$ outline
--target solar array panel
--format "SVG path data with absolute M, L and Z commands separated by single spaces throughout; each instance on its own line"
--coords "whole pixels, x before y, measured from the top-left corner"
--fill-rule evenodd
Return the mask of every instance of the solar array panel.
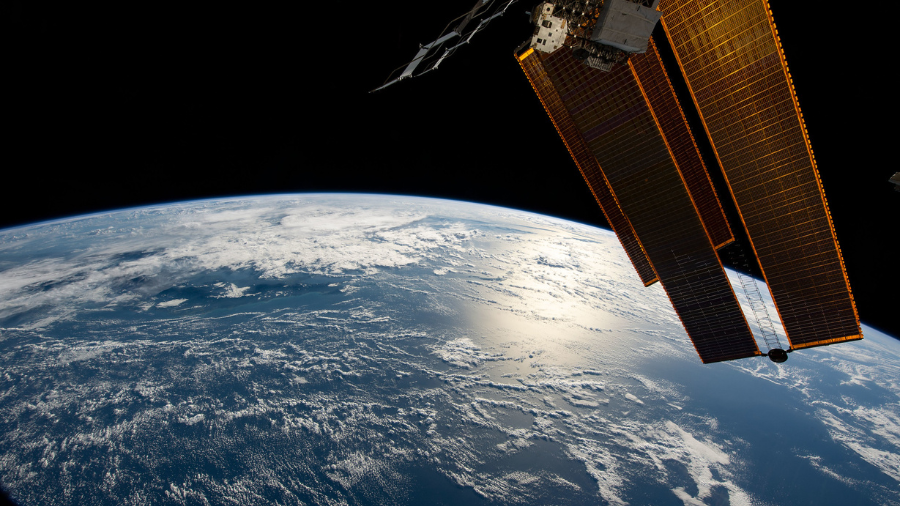
M 699 151 L 659 55 L 656 46 L 651 39 L 647 53 L 632 55 L 629 62 L 649 103 L 694 204 L 713 245 L 718 249 L 734 241 L 733 235 Z
M 540 53 L 529 49 L 517 59 L 566 146 L 604 214 L 623 246 L 644 285 L 648 286 L 658 279 L 629 221 L 622 211 L 594 157 L 589 151 L 580 133 L 575 126 L 541 65 Z
M 574 58 L 570 50 L 560 49 L 542 59 L 534 53 L 524 53 L 520 62 L 549 113 L 555 115 L 546 104 L 558 100 L 575 129 L 559 130 L 567 145 L 583 142 L 633 229 L 703 362 L 707 363 L 754 356 L 760 353 L 693 201 L 636 75 L 629 66 L 617 65 L 609 73 L 588 67 Z M 535 86 L 533 75 L 550 83 Z
M 792 347 L 802 348 L 862 338 L 858 317 L 840 251 L 802 117 L 768 4 L 763 0 L 661 0 L 664 26 L 744 223 Z

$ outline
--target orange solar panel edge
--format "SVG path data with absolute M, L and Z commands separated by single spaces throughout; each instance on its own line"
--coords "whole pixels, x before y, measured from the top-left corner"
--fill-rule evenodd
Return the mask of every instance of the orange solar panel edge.
M 800 349 L 833 344 L 837 343 L 842 342 L 854 341 L 863 339 L 863 334 L 858 334 L 860 335 L 848 336 L 839 338 L 835 338 L 797 344 L 792 347 L 795 349 Z
M 654 277 L 654 278 L 644 282 L 643 283 L 645 287 L 648 287 L 655 283 L 659 281 L 659 279 L 658 277 Z
M 596 161 L 583 145 L 574 150 L 571 142 L 583 143 L 583 139 L 571 128 L 561 127 L 561 123 L 572 123 L 565 109 L 558 107 L 551 107 L 550 102 L 555 92 L 552 88 L 541 86 L 537 81 L 539 72 L 543 72 L 539 55 L 532 47 L 520 55 L 514 55 L 560 137 L 565 145 L 602 212 L 615 232 L 645 287 L 656 283 L 659 279 L 628 219 L 622 211 L 614 194 L 601 170 L 589 170 L 587 164 L 597 165 Z M 563 130 L 570 130 L 567 137 Z M 530 65 L 526 66 L 527 58 Z

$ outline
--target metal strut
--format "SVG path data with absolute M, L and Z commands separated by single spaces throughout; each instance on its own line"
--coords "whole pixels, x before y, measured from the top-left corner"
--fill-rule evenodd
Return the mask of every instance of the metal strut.
M 424 45 L 420 45 L 420 49 L 413 59 L 407 64 L 394 70 L 383 85 L 369 92 L 378 91 L 402 80 L 418 76 L 438 68 L 440 64 L 460 47 L 469 43 L 475 34 L 484 30 L 490 21 L 503 15 L 516 0 L 477 0 L 474 6 L 466 13 L 450 22 L 444 29 L 436 40 Z M 451 47 L 444 49 L 440 56 L 436 55 L 438 51 L 446 42 L 459 36 L 462 40 Z M 477 26 L 473 29 L 466 31 L 467 25 L 476 18 L 481 18 Z M 461 21 L 453 29 L 449 27 L 457 21 Z

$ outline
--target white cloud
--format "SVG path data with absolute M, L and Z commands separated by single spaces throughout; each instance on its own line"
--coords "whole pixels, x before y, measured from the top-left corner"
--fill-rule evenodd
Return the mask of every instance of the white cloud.
M 177 307 L 187 301 L 189 299 L 174 299 L 162 302 L 161 302 L 156 305 L 156 307 L 163 308 Z
M 149 309 L 163 291 L 190 281 L 197 274 L 231 269 L 274 280 L 300 272 L 325 276 L 332 293 L 340 286 L 341 302 L 325 309 L 289 308 L 273 311 L 148 321 L 127 329 L 135 335 L 196 336 L 195 328 L 222 330 L 208 341 L 192 337 L 164 342 L 100 340 L 93 342 L 42 344 L 23 348 L 48 357 L 46 367 L 27 372 L 54 382 L 53 369 L 75 361 L 101 366 L 114 363 L 148 372 L 138 382 L 109 378 L 14 407 L 50 415 L 62 396 L 88 418 L 110 405 L 128 420 L 108 429 L 81 417 L 76 423 L 78 445 L 112 447 L 130 433 L 153 438 L 169 435 L 167 422 L 226 432 L 245 425 L 261 428 L 259 448 L 248 449 L 249 475 L 224 484 L 210 477 L 173 484 L 172 493 L 186 498 L 189 489 L 252 494 L 260 475 L 281 487 L 304 480 L 280 481 L 271 449 L 321 443 L 331 451 L 320 462 L 312 452 L 291 464 L 290 477 L 302 475 L 304 465 L 329 466 L 329 479 L 306 482 L 315 503 L 340 502 L 371 476 L 389 477 L 396 462 L 422 464 L 494 501 L 540 502 L 531 493 L 552 482 L 578 493 L 588 493 L 565 476 L 491 469 L 499 457 L 557 448 L 595 481 L 602 500 L 625 505 L 631 488 L 644 483 L 662 484 L 686 504 L 702 504 L 724 487 L 732 504 L 749 504 L 739 444 L 717 424 L 713 414 L 700 416 L 681 386 L 655 376 L 655 369 L 641 369 L 642 361 L 663 356 L 672 367 L 701 367 L 660 287 L 643 288 L 611 233 L 541 217 L 479 207 L 476 219 L 516 220 L 529 226 L 502 234 L 463 219 L 434 221 L 436 216 L 456 214 L 427 205 L 375 206 L 363 199 L 344 199 L 337 205 L 313 200 L 241 208 L 241 202 L 159 209 L 143 229 L 120 234 L 98 222 L 91 240 L 80 241 L 76 226 L 70 244 L 83 244 L 85 249 L 51 256 L 0 272 L 0 318 L 32 309 L 43 317 L 32 325 L 48 328 L 60 318 L 78 318 L 82 303 L 127 305 Z M 835 439 L 895 479 L 900 430 L 897 406 L 817 396 L 813 385 L 821 367 L 847 378 L 840 387 L 896 389 L 897 370 L 888 368 L 897 351 L 883 351 L 884 360 L 850 347 L 839 358 L 811 350 L 791 355 L 790 369 L 759 361 L 725 365 L 738 378 L 761 378 L 809 396 Z M 407 329 L 394 301 L 408 300 L 452 322 L 437 333 L 426 318 Z M 257 284 L 243 280 L 204 286 L 212 297 L 247 297 Z M 149 357 L 187 357 L 155 372 L 142 367 Z M 240 382 L 240 393 L 210 394 L 217 381 Z M 53 445 L 17 432 L 18 442 L 39 448 Z M 129 415 L 129 398 L 156 406 Z M 390 300 L 367 298 L 376 288 L 397 297 Z M 190 400 L 170 386 L 201 391 Z M 689 479 L 671 472 L 670 463 L 687 469 Z M 176 307 L 189 299 L 161 301 L 157 307 Z
M 216 296 L 218 298 L 241 298 L 250 294 L 245 293 L 251 289 L 251 286 L 241 287 L 237 287 L 234 283 L 230 283 L 226 285 L 224 283 L 220 283 L 216 285 L 218 285 L 223 288 L 224 288 L 224 292 L 220 295 Z

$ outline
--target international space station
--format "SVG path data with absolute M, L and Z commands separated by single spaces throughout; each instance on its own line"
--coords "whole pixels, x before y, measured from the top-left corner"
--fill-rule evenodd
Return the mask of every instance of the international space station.
M 863 339 L 857 311 L 799 104 L 769 5 L 765 0 L 558 0 L 539 3 L 530 14 L 535 31 L 513 54 L 646 287 L 660 282 L 704 364 L 765 355 L 775 362 L 784 362 L 792 350 Z M 438 68 L 442 62 L 515 4 L 516 0 L 479 0 L 470 11 L 450 23 L 437 40 L 422 46 L 412 61 L 394 72 L 380 89 Z M 755 280 L 743 274 L 739 281 L 751 306 L 745 315 L 717 252 L 735 242 L 734 227 L 743 227 L 789 343 L 783 347 Z M 695 107 L 726 183 L 728 196 L 716 191 L 682 107 Z M 679 102 L 652 34 L 659 23 L 687 86 L 692 104 Z M 719 198 L 732 198 L 741 223 L 730 223 Z M 762 352 L 747 319 L 753 318 L 766 351 Z

